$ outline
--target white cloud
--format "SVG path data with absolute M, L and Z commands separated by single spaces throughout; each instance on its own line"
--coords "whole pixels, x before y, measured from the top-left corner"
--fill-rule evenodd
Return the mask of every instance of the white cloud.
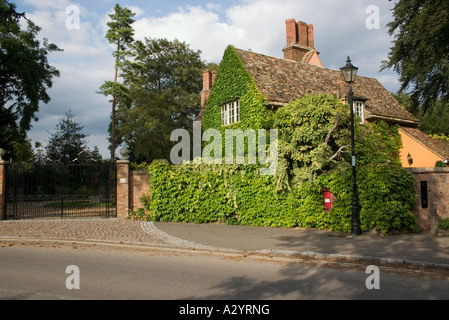
M 62 8 L 65 10 L 66 6 L 72 5 L 76 4 L 68 0 L 22 0 L 23 4 L 31 5 L 37 8 L 45 10 L 58 10 Z
M 201 7 L 186 6 L 178 8 L 177 11 L 170 14 L 162 18 L 148 17 L 137 20 L 133 26 L 135 30 L 135 38 L 141 40 L 146 37 L 151 38 L 166 38 L 172 40 L 177 39 L 185 42 L 191 45 L 191 49 L 203 51 L 203 58 L 209 61 L 220 61 L 226 43 L 234 37 L 242 36 L 242 32 L 224 23 L 220 22 L 218 13 L 208 11 Z
M 206 6 L 207 9 L 211 11 L 219 12 L 222 8 L 222 4 L 220 3 L 207 3 Z
M 42 0 L 29 2 L 38 9 L 27 13 L 27 17 L 43 29 L 39 34 L 39 39 L 46 38 L 65 51 L 52 53 L 50 57 L 50 64 L 58 69 L 62 75 L 58 78 L 54 78 L 54 85 L 48 92 L 52 99 L 48 105 L 41 104 L 37 123 L 33 123 L 33 128 L 28 135 L 34 142 L 39 141 L 45 145 L 49 137 L 48 131 L 52 131 L 62 115 L 71 107 L 76 116 L 76 121 L 85 127 L 85 133 L 91 134 L 88 139 L 90 149 L 97 145 L 104 156 L 108 156 L 107 143 L 107 129 L 110 122 L 110 104 L 107 98 L 96 93 L 104 81 L 113 79 L 114 63 L 109 46 L 102 33 L 106 20 L 101 20 L 99 15 L 80 5 L 80 21 L 79 28 L 67 29 L 66 22 L 69 16 L 66 12 L 66 7 L 73 4 L 65 1 Z
M 107 53 L 107 47 L 104 40 L 103 35 L 99 33 L 97 29 L 90 21 L 83 18 L 83 11 L 88 11 L 84 9 L 80 12 L 80 19 L 79 28 L 75 29 L 67 29 L 66 22 L 69 16 L 66 12 L 64 6 L 56 11 L 46 11 L 40 10 L 27 14 L 27 17 L 33 21 L 36 25 L 40 26 L 42 30 L 39 35 L 40 38 L 48 38 L 50 42 L 54 43 L 64 50 L 63 55 L 63 59 L 73 59 L 102 60 L 102 56 Z

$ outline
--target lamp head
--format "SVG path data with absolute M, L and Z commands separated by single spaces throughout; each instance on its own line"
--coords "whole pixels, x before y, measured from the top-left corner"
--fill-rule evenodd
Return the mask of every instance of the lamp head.
M 343 76 L 346 83 L 350 84 L 354 83 L 357 75 L 358 67 L 353 66 L 349 57 L 349 55 L 346 62 L 346 64 L 344 67 L 340 68 L 341 71 Z

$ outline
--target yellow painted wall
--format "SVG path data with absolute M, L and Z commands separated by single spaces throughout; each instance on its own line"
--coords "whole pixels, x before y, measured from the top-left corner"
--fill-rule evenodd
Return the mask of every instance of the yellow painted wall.
M 403 147 L 401 151 L 401 159 L 403 167 L 435 167 L 436 161 L 442 161 L 443 159 L 421 144 L 417 141 L 406 134 L 400 130 L 399 131 L 402 137 Z M 409 152 L 413 159 L 413 164 L 410 166 L 407 159 Z
M 318 54 L 315 52 L 314 52 L 311 58 L 308 63 L 319 67 L 323 67 L 323 66 L 320 59 L 319 58 Z

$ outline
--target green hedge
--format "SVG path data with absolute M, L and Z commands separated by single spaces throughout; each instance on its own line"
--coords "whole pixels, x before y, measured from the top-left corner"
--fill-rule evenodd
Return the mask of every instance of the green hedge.
M 336 171 L 304 184 L 287 192 L 276 191 L 276 182 L 274 176 L 260 176 L 258 167 L 254 165 L 188 165 L 171 166 L 164 161 L 155 161 L 150 166 L 151 186 L 150 199 L 144 202 L 144 207 L 130 217 L 154 221 L 204 223 L 219 222 L 231 224 L 290 228 L 294 227 L 313 228 L 349 232 L 351 228 L 351 207 L 352 195 L 351 170 Z M 415 218 L 410 210 L 416 199 L 413 175 L 402 168 L 379 165 L 361 167 L 358 173 L 362 231 L 376 228 L 386 235 L 391 229 L 406 229 L 412 231 L 418 230 Z M 324 210 L 322 188 L 328 188 L 338 199 L 329 213 Z
M 292 227 L 296 225 L 296 217 L 298 213 L 298 205 L 293 205 L 297 200 L 290 194 L 279 194 L 275 192 L 273 176 L 260 176 L 258 167 L 254 165 L 186 165 L 172 166 L 164 161 L 154 161 L 149 169 L 151 180 L 151 196 L 149 201 L 145 203 L 145 212 L 149 212 L 146 219 L 154 221 L 189 222 L 199 223 L 220 222 L 232 224 L 278 227 Z

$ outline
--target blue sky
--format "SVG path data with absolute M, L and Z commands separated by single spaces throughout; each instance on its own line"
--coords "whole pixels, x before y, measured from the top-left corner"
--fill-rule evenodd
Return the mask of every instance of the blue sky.
M 222 1 L 200 0 L 177 1 L 109 0 L 10 0 L 17 5 L 17 10 L 23 12 L 41 28 L 40 38 L 47 38 L 65 51 L 60 53 L 52 53 L 49 59 L 51 64 L 60 70 L 61 77 L 55 78 L 53 87 L 48 91 L 52 99 L 48 104 L 41 104 L 37 122 L 33 123 L 29 136 L 33 143 L 38 141 L 45 145 L 59 120 L 70 107 L 76 118 L 84 127 L 88 137 L 89 147 L 98 146 L 103 156 L 109 157 L 107 131 L 110 120 L 111 106 L 109 99 L 96 93 L 104 81 L 113 79 L 114 63 L 111 55 L 113 50 L 104 38 L 108 16 L 116 3 L 128 7 L 137 14 L 135 23 L 136 39 L 157 38 L 177 39 L 189 43 L 192 50 L 200 50 L 204 61 L 220 63 L 225 47 L 231 44 L 241 49 L 250 49 L 255 52 L 277 57 L 283 57 L 282 50 L 286 43 L 285 30 L 285 20 L 294 18 L 314 25 L 315 47 L 320 53 L 321 60 L 325 68 L 337 69 L 345 64 L 346 57 L 350 55 L 354 65 L 358 66 L 360 75 L 377 78 L 391 93 L 399 90 L 398 77 L 393 71 L 379 71 L 381 63 L 387 57 L 392 40 L 387 31 L 386 24 L 392 20 L 391 11 L 395 1 L 381 0 L 313 0 L 244 0 Z M 76 6 L 79 10 L 79 28 L 69 29 L 65 24 L 70 15 L 65 10 L 70 6 Z M 374 4 L 379 12 L 379 28 L 367 28 L 367 21 L 372 23 L 375 12 L 368 10 Z

